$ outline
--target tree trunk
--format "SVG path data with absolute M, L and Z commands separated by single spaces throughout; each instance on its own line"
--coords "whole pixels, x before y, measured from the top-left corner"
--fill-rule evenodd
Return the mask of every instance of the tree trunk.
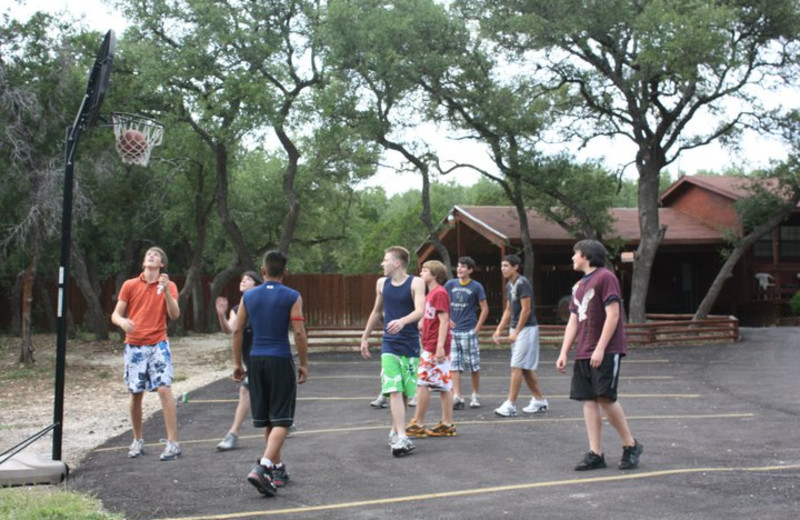
M 45 311 L 42 314 L 45 324 L 45 330 L 49 333 L 55 333 L 57 330 L 57 318 L 55 310 L 56 308 L 53 304 L 46 286 L 38 276 L 34 282 L 34 288 L 41 303 L 37 306 Z
M 300 206 L 295 187 L 295 180 L 297 175 L 300 156 L 299 152 L 294 144 L 287 134 L 282 126 L 275 126 L 274 129 L 288 157 L 288 163 L 284 171 L 283 190 L 287 203 L 287 212 L 284 218 L 279 245 L 279 250 L 284 254 L 288 255 L 289 248 L 294 238 L 300 211 Z
M 634 259 L 629 315 L 630 323 L 643 323 L 646 319 L 646 304 L 652 268 L 659 245 L 666 232 L 666 227 L 660 227 L 658 211 L 659 203 L 659 171 L 657 167 L 647 164 L 640 167 L 638 187 L 640 242 L 635 254 Z
M 32 341 L 33 317 L 32 306 L 33 308 L 33 290 L 39 261 L 41 254 L 41 235 L 37 224 L 34 224 L 31 236 L 31 251 L 29 263 L 23 274 L 22 292 L 21 335 L 20 355 L 19 362 L 26 365 L 31 365 L 35 362 L 34 353 L 35 349 Z
M 797 197 L 789 204 L 785 205 L 767 221 L 757 227 L 739 241 L 734 249 L 723 264 L 695 313 L 692 320 L 705 320 L 723 288 L 724 284 L 731 276 L 736 265 L 744 254 L 759 238 L 768 233 L 790 216 L 798 201 Z
M 428 238 L 442 259 L 443 264 L 445 265 L 448 278 L 452 278 L 452 261 L 450 257 L 449 252 L 439 238 L 438 230 L 433 222 L 431 214 L 430 185 L 429 171 L 428 166 L 424 163 L 420 161 L 421 167 L 419 167 L 423 179 L 421 196 L 422 198 L 422 212 L 420 217 L 428 232 Z
M 97 340 L 108 340 L 109 317 L 104 314 L 99 299 L 99 292 L 96 288 L 92 286 L 89 276 L 83 253 L 79 245 L 73 242 L 72 247 L 72 253 L 73 265 L 72 274 L 81 293 L 87 305 L 87 314 L 84 320 L 88 325 Z
M 14 335 L 21 335 L 21 313 L 22 289 L 25 271 L 19 272 L 15 280 L 11 293 L 11 303 L 12 301 L 11 309 L 12 313 L 11 320 L 11 333 Z
M 202 272 L 203 264 L 202 255 L 193 255 L 192 262 L 186 273 L 185 281 L 183 286 L 180 290 L 178 300 L 179 306 L 182 310 L 183 319 L 176 323 L 176 330 L 178 334 L 183 334 L 187 331 L 186 323 L 188 316 L 183 314 L 183 310 L 188 308 L 188 304 L 191 298 L 193 302 L 193 329 L 197 332 L 202 332 L 206 330 L 205 310 L 202 299 L 203 292 L 202 287 Z M 197 304 L 199 291 L 199 297 L 200 305 Z
M 210 324 L 206 319 L 206 315 L 204 311 L 203 285 L 202 276 L 197 276 L 194 281 L 192 293 L 192 304 L 194 324 L 194 331 L 196 332 L 200 331 L 207 332 L 211 330 Z
M 521 178 L 518 174 L 511 177 L 512 185 L 512 201 L 517 212 L 519 222 L 520 236 L 523 248 L 523 275 L 533 284 L 534 267 L 535 265 L 534 258 L 534 252 L 532 244 L 530 230 L 528 224 L 527 213 L 527 209 L 524 202 L 524 198 L 522 189 Z
M 227 164 L 228 153 L 224 144 L 217 143 L 214 148 L 215 153 L 217 177 L 217 191 L 216 198 L 218 215 L 234 249 L 235 262 L 244 266 L 245 269 L 253 269 L 254 267 L 251 253 L 247 249 L 241 230 L 233 220 L 230 215 L 228 204 L 228 194 L 229 178 Z

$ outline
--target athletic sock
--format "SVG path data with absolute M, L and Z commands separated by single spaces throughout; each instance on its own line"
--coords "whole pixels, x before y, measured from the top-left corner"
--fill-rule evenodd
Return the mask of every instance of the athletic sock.
M 265 457 L 261 458 L 260 463 L 261 465 L 266 467 L 266 468 L 270 469 L 274 468 L 274 466 L 273 462 L 269 459 Z

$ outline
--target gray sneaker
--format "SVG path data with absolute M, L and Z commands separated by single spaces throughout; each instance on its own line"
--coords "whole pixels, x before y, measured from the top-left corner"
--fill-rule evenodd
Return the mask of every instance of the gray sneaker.
M 234 449 L 238 447 L 238 436 L 232 432 L 228 432 L 220 443 L 217 444 L 216 449 L 219 451 L 226 451 Z
M 370 402 L 370 407 L 377 409 L 386 408 L 388 404 L 388 401 L 386 397 L 381 394 L 378 398 L 373 401 Z
M 181 448 L 177 442 L 170 441 L 166 441 L 166 446 L 163 453 L 159 456 L 161 461 L 171 461 L 176 459 L 181 456 Z
M 456 410 L 463 410 L 465 407 L 465 402 L 463 398 L 458 396 L 454 396 L 453 401 L 453 409 Z
M 145 454 L 144 449 L 144 439 L 135 439 L 129 447 L 128 458 L 136 458 Z

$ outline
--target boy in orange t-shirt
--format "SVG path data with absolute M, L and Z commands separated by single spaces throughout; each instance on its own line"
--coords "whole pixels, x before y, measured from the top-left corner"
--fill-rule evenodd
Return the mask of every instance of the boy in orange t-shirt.
M 171 387 L 173 373 L 167 329 L 167 319 L 176 320 L 180 315 L 177 287 L 161 269 L 167 266 L 167 254 L 159 247 L 152 247 L 144 254 L 143 271 L 138 277 L 124 281 L 120 290 L 117 303 L 110 320 L 125 332 L 125 382 L 131 394 L 129 409 L 134 438 L 128 453 L 129 459 L 144 455 L 144 442 L 142 432 L 142 402 L 144 391 L 157 391 L 162 405 L 162 411 L 167 432 L 167 446 L 159 458 L 163 461 L 175 460 L 182 454 L 177 439 L 177 415 Z

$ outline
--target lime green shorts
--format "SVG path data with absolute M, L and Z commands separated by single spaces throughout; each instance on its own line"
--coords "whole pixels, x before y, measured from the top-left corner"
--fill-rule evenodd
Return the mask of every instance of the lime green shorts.
M 415 396 L 417 383 L 417 374 L 419 358 L 411 358 L 388 353 L 383 353 L 381 357 L 381 391 L 384 395 L 396 392 L 404 393 L 408 398 Z

